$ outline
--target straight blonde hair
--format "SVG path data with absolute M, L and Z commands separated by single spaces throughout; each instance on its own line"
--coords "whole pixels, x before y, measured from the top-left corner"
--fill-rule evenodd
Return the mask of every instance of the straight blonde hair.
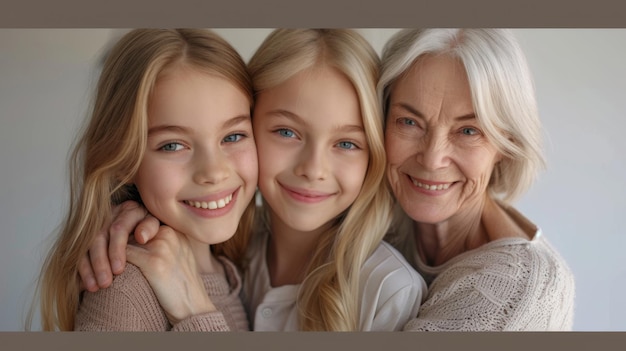
M 135 188 L 129 184 L 139 168 L 147 144 L 148 106 L 154 86 L 163 71 L 177 65 L 184 65 L 200 72 L 221 76 L 240 88 L 252 104 L 252 86 L 245 64 L 237 52 L 225 41 L 211 31 L 194 29 L 136 29 L 123 36 L 111 50 L 104 64 L 97 86 L 92 114 L 71 155 L 70 164 L 70 199 L 69 208 L 56 240 L 45 261 L 39 279 L 35 298 L 39 300 L 42 326 L 43 331 L 59 330 L 68 331 L 74 329 L 74 320 L 80 301 L 80 290 L 77 263 L 86 254 L 97 232 L 109 224 L 112 216 L 111 206 L 127 200 L 140 200 Z M 254 206 L 251 201 L 232 240 L 211 247 L 214 252 L 227 255 L 237 263 L 240 259 L 235 248 L 246 244 L 247 236 L 241 234 L 251 230 Z M 30 329 L 33 311 L 32 307 L 25 328 Z
M 344 29 L 279 29 L 270 34 L 252 57 L 248 66 L 252 79 L 255 94 L 279 85 L 301 71 L 324 65 L 335 68 L 347 77 L 356 90 L 369 149 L 369 162 L 362 189 L 353 204 L 336 218 L 329 230 L 322 234 L 320 242 L 307 269 L 307 274 L 300 288 L 297 300 L 299 312 L 299 329 L 306 331 L 356 331 L 359 326 L 359 273 L 363 264 L 380 243 L 390 224 L 391 196 L 385 181 L 386 158 L 384 147 L 383 121 L 375 87 L 379 76 L 379 58 L 368 42 L 355 31 Z

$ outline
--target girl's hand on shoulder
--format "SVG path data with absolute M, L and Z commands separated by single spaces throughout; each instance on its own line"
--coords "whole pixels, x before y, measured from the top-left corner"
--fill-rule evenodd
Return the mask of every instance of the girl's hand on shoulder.
M 112 282 L 113 274 L 119 274 L 123 271 L 126 261 L 126 246 L 130 236 L 134 232 L 136 242 L 145 243 L 149 241 L 157 234 L 160 224 L 158 220 L 150 215 L 144 207 L 135 201 L 127 201 L 119 205 L 113 207 L 113 220 L 109 226 L 104 228 L 97 233 L 87 253 L 79 259 L 78 270 L 81 281 L 81 288 L 93 292 L 101 288 L 107 288 Z
M 167 316 L 171 324 L 175 325 L 181 321 L 194 315 L 215 311 L 215 307 L 207 294 L 190 246 L 187 238 L 183 235 L 166 226 L 161 226 L 156 236 L 147 243 L 143 245 L 132 243 L 127 246 L 127 255 L 128 261 L 138 266 L 150 284 Z

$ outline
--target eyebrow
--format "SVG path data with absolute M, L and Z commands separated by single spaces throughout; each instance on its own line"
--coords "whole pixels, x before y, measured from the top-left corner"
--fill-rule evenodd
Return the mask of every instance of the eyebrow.
M 148 136 L 164 132 L 173 132 L 185 134 L 190 134 L 190 129 L 182 126 L 174 125 L 158 125 L 153 127 L 149 128 L 148 132 Z
M 305 124 L 306 126 L 307 122 L 304 119 L 297 115 L 287 110 L 281 109 L 274 109 L 276 110 L 271 110 L 266 113 L 269 117 L 283 117 L 298 123 Z
M 159 125 L 149 128 L 148 133 L 149 136 L 153 134 L 164 132 L 173 132 L 185 134 L 192 134 L 193 128 L 178 125 L 174 125 L 162 124 L 164 125 Z M 232 118 L 224 122 L 221 129 L 227 129 L 250 120 L 250 115 L 240 115 Z
M 425 118 L 423 113 L 417 109 L 410 105 L 406 103 L 401 102 L 399 103 L 395 103 L 390 107 L 398 107 L 402 108 L 419 117 L 420 118 L 424 119 Z M 474 112 L 472 112 L 467 114 L 459 116 L 454 118 L 455 121 L 464 121 L 469 120 L 476 119 L 476 116 Z
M 298 115 L 287 110 L 281 109 L 272 110 L 267 112 L 268 117 L 281 117 L 286 118 L 295 122 L 306 125 L 310 124 L 306 120 Z M 364 127 L 357 125 L 342 125 L 335 130 L 346 132 L 359 132 L 364 133 Z

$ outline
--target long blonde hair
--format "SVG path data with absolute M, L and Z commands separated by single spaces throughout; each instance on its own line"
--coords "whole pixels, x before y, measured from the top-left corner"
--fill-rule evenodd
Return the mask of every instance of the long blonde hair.
M 152 91 L 161 72 L 175 65 L 186 65 L 198 71 L 220 76 L 229 80 L 247 96 L 252 107 L 252 86 L 245 64 L 237 52 L 225 41 L 217 35 L 207 30 L 187 29 L 167 30 L 153 29 L 136 29 L 123 36 L 111 50 L 104 64 L 98 83 L 91 117 L 73 150 L 70 161 L 70 202 L 68 211 L 57 238 L 44 263 L 38 282 L 38 296 L 43 330 L 72 330 L 80 299 L 80 292 L 77 262 L 85 255 L 97 232 L 108 225 L 112 216 L 111 206 L 129 199 L 139 200 L 136 190 L 130 183 L 138 169 L 146 148 L 148 119 L 147 110 Z M 247 244 L 239 242 L 248 238 L 240 233 L 250 231 L 254 207 L 251 201 L 231 244 L 227 242 L 211 249 L 226 255 L 234 254 L 233 261 L 239 259 L 232 247 Z M 29 330 L 32 316 L 32 309 L 26 326 Z
M 323 234 L 307 270 L 307 274 L 301 286 L 297 302 L 299 310 L 299 330 L 352 331 L 359 329 L 359 273 L 363 264 L 380 243 L 389 226 L 391 199 L 390 192 L 384 180 L 386 160 L 384 147 L 383 120 L 375 89 L 379 74 L 379 58 L 366 40 L 355 31 L 344 29 L 278 29 L 270 34 L 252 57 L 248 66 L 252 79 L 255 94 L 281 84 L 299 72 L 317 65 L 328 65 L 342 72 L 350 81 L 357 93 L 369 150 L 368 168 L 361 191 L 352 205 L 335 219 L 331 228 Z

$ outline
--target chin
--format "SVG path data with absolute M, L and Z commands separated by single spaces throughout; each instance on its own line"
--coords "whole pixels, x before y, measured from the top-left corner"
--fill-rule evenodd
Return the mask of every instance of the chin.
M 429 208 L 411 206 L 409 211 L 404 211 L 410 218 L 416 222 L 430 224 L 434 224 L 442 222 L 449 218 L 451 216 L 448 214 L 443 212 L 443 210 L 438 208 L 428 207 Z M 403 205 L 403 209 L 405 208 Z

